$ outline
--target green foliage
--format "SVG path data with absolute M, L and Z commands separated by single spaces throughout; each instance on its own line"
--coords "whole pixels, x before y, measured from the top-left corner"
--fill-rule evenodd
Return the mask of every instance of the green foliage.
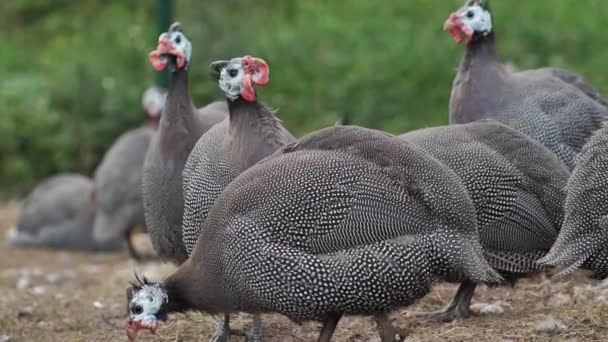
M 440 28 L 448 15 L 462 4 L 462 0 L 437 1 L 419 0 L 350 0 L 336 1 L 314 0 L 231 0 L 217 1 L 175 0 L 175 11 L 193 45 L 191 90 L 199 106 L 220 96 L 215 83 L 207 76 L 210 61 L 248 54 L 264 58 L 271 66 L 271 83 L 259 92 L 263 101 L 276 108 L 288 127 L 298 135 L 332 124 L 346 114 L 357 124 L 398 133 L 420 127 L 445 124 L 451 83 L 463 50 Z M 156 42 L 157 1 L 67 1 L 13 0 L 0 2 L 0 116 L 0 193 L 23 191 L 42 178 L 56 172 L 75 171 L 90 174 L 106 149 L 120 133 L 141 123 L 143 118 L 140 102 L 141 93 L 156 77 L 146 58 Z M 556 0 L 522 2 L 492 1 L 500 54 L 505 61 L 511 61 L 521 69 L 553 65 L 582 73 L 601 90 L 608 91 L 608 35 L 604 32 L 608 18 L 608 2 L 599 0 L 584 1 Z

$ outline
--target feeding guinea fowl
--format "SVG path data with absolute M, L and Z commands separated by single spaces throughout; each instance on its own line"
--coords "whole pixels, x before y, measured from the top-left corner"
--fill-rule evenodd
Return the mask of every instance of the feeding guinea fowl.
M 227 185 L 242 172 L 288 143 L 292 142 L 296 139 L 285 129 L 273 111 L 258 101 L 254 85 L 266 85 L 269 81 L 269 66 L 263 59 L 250 56 L 225 61 L 217 61 L 210 66 L 217 75 L 219 86 L 226 98 L 229 111 L 229 117 L 209 130 L 200 138 L 189 157 L 184 170 L 184 212 L 182 233 L 187 252 L 191 254 L 198 239 L 202 227 L 215 200 Z M 214 340 L 226 339 L 230 330 L 228 316 L 224 316 Z M 261 340 L 261 320 L 256 315 L 251 339 Z
M 536 264 L 536 260 L 547 253 L 557 237 L 563 219 L 564 187 L 568 179 L 569 173 L 557 157 L 542 145 L 516 130 L 492 120 L 483 120 L 473 123 L 423 129 L 403 134 L 400 138 L 424 150 L 452 169 L 462 180 L 476 208 L 479 233 L 485 256 L 490 265 L 510 282 L 533 273 L 544 271 L 548 268 Z M 429 313 L 417 313 L 413 316 L 445 320 L 470 317 L 469 307 L 477 284 L 467 279 L 460 286 L 454 299 L 442 310 Z
M 605 123 L 603 127 L 594 134 L 578 155 L 576 166 L 567 184 L 567 194 L 565 206 L 565 219 L 559 237 L 549 253 L 538 262 L 545 264 L 563 268 L 562 273 L 567 273 L 579 267 L 593 271 L 592 277 L 599 279 L 608 277 L 608 150 L 608 124 Z
M 101 243 L 122 238 L 126 240 L 129 253 L 132 258 L 140 261 L 141 257 L 137 252 L 132 243 L 131 234 L 137 226 L 145 226 L 144 214 L 141 191 L 142 171 L 145 156 L 157 127 L 164 104 L 165 94 L 154 88 L 150 88 L 144 94 L 142 103 L 147 114 L 148 122 L 141 127 L 129 131 L 121 135 L 108 150 L 96 170 L 94 176 L 94 199 L 96 207 L 95 219 L 93 226 L 93 237 Z
M 157 49 L 150 53 L 149 59 L 156 70 L 161 71 L 168 67 L 171 72 L 169 86 L 164 110 L 159 125 L 158 131 L 152 141 L 145 159 L 142 180 L 143 201 L 146 225 L 154 248 L 161 258 L 180 264 L 188 257 L 182 238 L 183 194 L 182 173 L 188 157 L 200 136 L 215 124 L 225 119 L 227 114 L 225 104 L 221 103 L 214 103 L 197 110 L 194 105 L 188 89 L 188 69 L 191 63 L 191 44 L 183 32 L 179 23 L 174 23 L 167 32 L 160 35 Z
M 170 276 L 158 283 L 143 281 L 130 287 L 127 292 L 129 315 L 128 334 L 133 341 L 139 329 L 155 330 L 159 321 L 166 319 L 168 313 L 195 310 L 212 313 L 243 311 L 253 313 L 277 312 L 296 320 L 315 320 L 325 322 L 318 341 L 329 341 L 341 316 L 352 314 L 374 315 L 384 341 L 394 341 L 396 333 L 403 339 L 406 334 L 393 327 L 385 314 L 394 308 L 410 304 L 428 293 L 435 280 L 472 278 L 476 281 L 500 281 L 500 277 L 484 260 L 479 239 L 474 208 L 460 179 L 451 170 L 424 151 L 382 132 L 350 126 L 338 126 L 321 130 L 281 149 L 272 156 L 243 172 L 221 193 L 208 215 L 195 248 L 189 259 Z
M 92 250 L 118 250 L 123 243 L 120 238 L 99 242 L 94 239 L 92 230 L 95 211 L 94 205 L 90 201 L 94 187 L 93 183 L 88 177 L 77 174 L 63 174 L 50 177 L 42 182 L 30 193 L 22 204 L 17 227 L 9 232 L 9 243 L 14 246 L 25 247 L 47 247 L 69 249 Z
M 495 119 L 524 133 L 540 142 L 556 154 L 571 171 L 575 161 L 575 157 L 592 133 L 600 127 L 600 123 L 608 118 L 608 104 L 592 86 L 580 76 L 563 69 L 551 68 L 511 72 L 499 61 L 496 49 L 496 40 L 492 16 L 485 0 L 469 0 L 461 9 L 450 15 L 444 27 L 454 38 L 457 43 L 464 42 L 468 45 L 453 85 L 450 101 L 450 123 L 466 123 L 485 118 Z

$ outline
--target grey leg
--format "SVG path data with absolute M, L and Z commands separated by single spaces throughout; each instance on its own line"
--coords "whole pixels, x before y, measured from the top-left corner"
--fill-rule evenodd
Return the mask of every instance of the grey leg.
M 144 257 L 138 253 L 133 243 L 132 237 L 134 229 L 129 229 L 126 233 L 125 237 L 126 239 L 129 256 L 133 259 L 138 262 L 144 261 Z
M 454 298 L 452 300 L 445 308 L 437 311 L 424 313 L 409 313 L 408 316 L 419 318 L 429 319 L 437 321 L 451 321 L 455 319 L 462 319 L 471 317 L 472 313 L 469 307 L 477 284 L 468 280 L 461 283 Z
M 230 339 L 230 334 L 229 315 L 225 314 L 220 318 L 219 322 L 218 327 L 214 335 L 211 339 L 210 342 L 230 342 L 231 338 Z
M 252 314 L 252 327 L 250 332 L 246 339 L 247 342 L 262 342 L 262 322 L 260 314 Z
M 332 336 L 341 317 L 341 314 L 336 314 L 327 319 L 324 323 L 321 331 L 318 338 L 317 342 L 330 342 Z
M 404 341 L 409 334 L 408 332 L 402 329 L 396 327 L 391 323 L 389 319 L 385 313 L 374 314 L 374 319 L 378 328 L 379 334 L 382 342 L 393 342 L 397 341 L 400 342 Z

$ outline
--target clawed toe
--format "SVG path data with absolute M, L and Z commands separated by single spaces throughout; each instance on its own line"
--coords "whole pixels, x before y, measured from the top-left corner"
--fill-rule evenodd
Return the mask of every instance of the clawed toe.
M 407 315 L 408 318 L 412 318 L 428 320 L 439 322 L 447 322 L 452 321 L 458 319 L 465 319 L 470 317 L 474 314 L 468 309 L 444 309 L 439 311 L 427 312 L 408 312 Z

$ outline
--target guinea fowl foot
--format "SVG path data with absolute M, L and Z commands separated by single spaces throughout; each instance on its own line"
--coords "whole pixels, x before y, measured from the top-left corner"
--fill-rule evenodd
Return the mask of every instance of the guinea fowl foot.
M 379 331 L 380 337 L 382 342 L 403 342 L 409 334 L 407 330 L 399 328 L 394 326 L 389 319 L 386 314 L 375 314 L 374 317 Z
M 470 309 L 471 302 L 476 286 L 475 282 L 466 281 L 461 283 L 455 296 L 449 304 L 443 309 L 437 311 L 429 312 L 408 313 L 407 317 L 419 318 L 442 322 L 452 321 L 456 319 L 465 319 L 473 316 L 473 312 Z
M 230 328 L 229 315 L 223 315 L 220 319 L 218 323 L 218 328 L 213 336 L 210 340 L 210 342 L 231 342 L 231 335 L 245 336 L 246 334 L 239 330 L 234 330 Z
M 472 311 L 468 308 L 454 308 L 449 306 L 449 305 L 443 309 L 435 311 L 429 312 L 418 312 L 408 313 L 406 317 L 410 317 L 420 319 L 425 319 L 440 322 L 447 322 L 459 319 L 464 319 L 469 318 L 473 315 Z
M 261 318 L 259 314 L 252 314 L 252 321 L 253 321 L 251 330 L 250 331 L 246 338 L 246 342 L 262 342 L 262 323 Z

